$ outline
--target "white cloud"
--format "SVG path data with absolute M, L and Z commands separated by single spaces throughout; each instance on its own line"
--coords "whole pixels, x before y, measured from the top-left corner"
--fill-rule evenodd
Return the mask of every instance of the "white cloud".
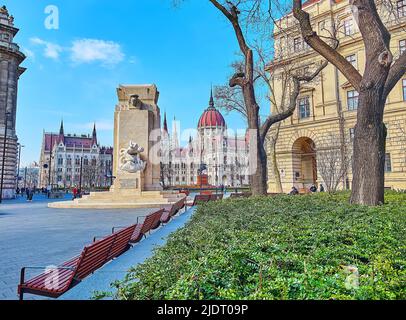
M 84 63 L 100 62 L 104 65 L 114 65 L 119 63 L 123 60 L 125 55 L 122 51 L 120 45 L 112 41 L 108 41 L 93 39 L 80 39 L 72 42 L 71 53 L 71 60 L 75 63 L 79 64 Z
M 44 47 L 44 56 L 51 59 L 58 60 L 61 52 L 63 51 L 63 48 L 57 44 L 43 40 L 37 37 L 35 37 L 30 39 L 31 43 L 35 45 L 45 46 Z

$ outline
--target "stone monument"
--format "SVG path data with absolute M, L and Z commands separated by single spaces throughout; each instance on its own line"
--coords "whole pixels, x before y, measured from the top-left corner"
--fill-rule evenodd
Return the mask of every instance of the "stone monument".
M 160 140 L 160 110 L 158 106 L 159 93 L 155 85 L 120 85 L 117 92 L 119 102 L 115 109 L 114 120 L 114 145 L 113 168 L 114 183 L 109 192 L 94 193 L 74 201 L 51 203 L 49 207 L 60 208 L 98 208 L 102 209 L 121 208 L 157 207 L 174 202 L 185 195 L 174 192 L 163 192 L 160 183 L 160 160 L 159 156 Z

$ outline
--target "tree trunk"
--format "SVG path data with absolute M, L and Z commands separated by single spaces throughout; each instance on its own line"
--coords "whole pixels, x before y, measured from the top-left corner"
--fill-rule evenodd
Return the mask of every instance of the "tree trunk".
M 272 139 L 270 149 L 271 147 L 271 160 L 272 168 L 274 176 L 276 191 L 278 193 L 283 193 L 283 189 L 281 181 L 281 178 L 277 161 L 276 150 L 276 140 L 274 139 Z
M 264 146 L 264 142 L 261 136 L 260 132 L 259 107 L 255 99 L 254 88 L 252 83 L 249 83 L 242 87 L 245 104 L 247 107 L 247 116 L 249 132 L 249 143 L 250 161 L 256 163 L 250 163 L 250 178 L 251 190 L 253 195 L 267 195 L 267 155 Z
M 250 178 L 252 194 L 255 195 L 267 195 L 267 159 L 266 152 L 262 143 L 258 139 L 258 143 L 254 146 L 250 146 L 250 148 L 255 147 L 257 150 L 256 155 L 257 153 L 256 162 L 256 170 L 251 174 Z
M 263 142 L 260 137 L 259 130 L 258 128 L 252 130 L 251 128 L 250 132 L 256 132 L 256 138 L 254 144 L 249 146 L 250 150 L 250 154 L 252 152 L 251 148 L 256 148 L 255 157 L 255 159 L 250 159 L 256 161 L 254 169 L 251 173 L 250 179 L 252 192 L 253 195 L 267 195 L 267 157 Z
M 354 141 L 353 173 L 351 203 L 355 204 L 370 205 L 376 205 L 383 204 L 384 200 L 384 177 L 385 155 L 386 128 L 383 122 L 383 113 L 385 101 L 383 101 L 381 90 L 372 89 L 360 92 L 359 103 L 356 127 Z

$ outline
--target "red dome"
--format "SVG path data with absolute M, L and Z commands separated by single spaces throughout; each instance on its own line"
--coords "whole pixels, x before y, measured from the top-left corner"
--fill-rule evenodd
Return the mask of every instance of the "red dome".
M 222 115 L 218 110 L 213 107 L 210 107 L 204 112 L 200 118 L 198 125 L 198 128 L 211 127 L 226 127 L 226 124 L 224 119 Z

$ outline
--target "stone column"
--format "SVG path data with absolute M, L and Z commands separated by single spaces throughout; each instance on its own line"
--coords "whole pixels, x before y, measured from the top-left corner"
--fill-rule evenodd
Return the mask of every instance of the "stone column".
M 16 118 L 18 82 L 20 76 L 26 69 L 19 66 L 25 59 L 25 55 L 20 51 L 19 46 L 12 41 L 18 31 L 14 26 L 14 18 L 9 15 L 7 8 L 4 6 L 0 8 L 0 37 L 2 40 L 0 43 L 0 156 L 0 176 L 3 165 L 3 151 L 5 147 L 6 149 L 4 164 L 3 193 L 3 198 L 15 198 L 18 151 L 17 144 L 18 140 L 16 134 Z M 6 146 L 4 146 L 4 139 L 6 115 L 7 111 L 11 114 L 7 122 L 7 129 Z

